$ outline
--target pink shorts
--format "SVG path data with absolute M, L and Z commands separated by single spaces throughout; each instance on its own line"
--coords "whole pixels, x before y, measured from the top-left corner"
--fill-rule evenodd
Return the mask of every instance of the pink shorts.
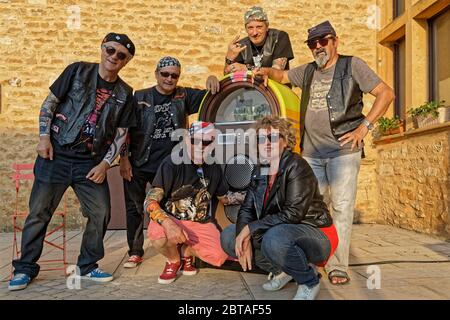
M 185 230 L 189 238 L 187 244 L 195 250 L 197 257 L 210 264 L 218 267 L 222 265 L 229 256 L 222 250 L 220 239 L 220 233 L 216 226 L 212 223 L 202 223 L 183 220 L 179 220 L 173 217 L 170 217 L 176 224 Z M 148 238 L 152 241 L 161 239 L 166 237 L 163 227 L 158 224 L 158 223 L 151 221 L 148 227 Z

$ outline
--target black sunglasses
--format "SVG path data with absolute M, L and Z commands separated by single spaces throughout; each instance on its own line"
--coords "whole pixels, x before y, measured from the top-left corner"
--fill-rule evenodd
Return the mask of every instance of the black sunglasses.
M 280 137 L 283 137 L 278 133 L 272 133 L 268 135 L 258 135 L 258 144 L 265 144 L 267 140 L 271 143 L 275 143 L 279 142 Z
M 160 75 L 165 78 L 168 78 L 169 76 L 173 79 L 175 79 L 175 80 L 179 78 L 180 75 L 176 73 L 164 72 L 160 72 Z
M 334 37 L 324 37 L 319 39 L 307 41 L 307 44 L 310 49 L 314 49 L 317 47 L 317 43 L 318 43 L 323 47 L 327 46 L 330 39 L 334 39 Z
M 196 139 L 193 137 L 191 137 L 190 140 L 192 145 L 197 145 L 201 143 L 203 147 L 208 146 L 215 141 L 213 140 L 208 140 Z
M 114 47 L 108 46 L 103 46 L 105 49 L 106 53 L 110 56 L 113 56 L 117 51 L 117 55 L 116 55 L 119 60 L 125 60 L 127 58 L 127 54 L 124 53 L 115 49 Z

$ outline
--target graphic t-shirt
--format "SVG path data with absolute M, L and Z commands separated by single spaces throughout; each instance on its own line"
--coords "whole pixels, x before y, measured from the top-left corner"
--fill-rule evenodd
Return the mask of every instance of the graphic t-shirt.
M 172 100 L 174 97 L 175 93 L 168 95 L 161 94 L 158 90 L 154 90 L 154 106 L 155 120 L 149 159 L 140 169 L 141 170 L 150 173 L 155 174 L 161 162 L 166 156 L 170 154 L 173 148 L 178 142 L 171 140 L 171 135 L 175 129 L 175 125 L 171 116 Z M 185 105 L 187 114 L 196 113 L 207 90 L 202 90 L 190 88 L 185 88 L 186 90 Z
M 222 171 L 219 165 L 215 164 L 210 165 L 206 164 L 199 166 L 191 163 L 177 165 L 173 163 L 169 155 L 162 162 L 153 181 L 152 186 L 164 189 L 165 197 L 160 205 L 164 210 L 180 220 L 188 220 L 198 222 L 208 222 L 211 218 L 211 200 L 215 197 L 219 197 L 225 195 L 228 191 L 228 186 L 223 178 Z
M 317 158 L 330 158 L 361 151 L 356 146 L 351 152 L 351 143 L 348 143 L 341 147 L 340 143 L 332 133 L 329 114 L 327 96 L 332 84 L 336 64 L 333 66 L 324 70 L 317 69 L 314 73 L 310 90 L 310 98 L 305 117 L 305 129 L 302 154 L 303 156 Z M 362 92 L 367 93 L 373 90 L 382 80 L 369 67 L 364 61 L 354 56 L 351 64 L 352 72 L 352 76 Z M 293 69 L 288 72 L 289 79 L 292 84 L 302 89 L 304 74 L 307 65 L 303 65 Z

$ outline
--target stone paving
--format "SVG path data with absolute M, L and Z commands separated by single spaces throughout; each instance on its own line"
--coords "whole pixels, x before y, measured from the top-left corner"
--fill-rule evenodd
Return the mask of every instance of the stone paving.
M 10 268 L 12 234 L 0 234 L 0 300 L 41 299 L 85 300 L 96 299 L 164 299 L 203 300 L 207 299 L 222 300 L 267 300 L 291 299 L 296 291 L 296 285 L 292 282 L 278 292 L 265 292 L 260 286 L 266 279 L 266 275 L 208 268 L 202 268 L 196 276 L 181 276 L 171 285 L 161 285 L 157 283 L 157 278 L 163 267 L 164 258 L 146 244 L 145 261 L 136 269 L 125 269 L 121 266 L 127 257 L 126 235 L 124 231 L 108 231 L 105 240 L 106 257 L 99 263 L 106 271 L 114 273 L 115 281 L 104 284 L 93 283 L 87 280 L 81 280 L 80 289 L 68 289 L 65 278 L 61 271 L 42 272 L 26 290 L 13 292 L 7 290 Z M 347 286 L 332 286 L 322 271 L 321 289 L 318 299 L 326 300 L 363 299 L 375 300 L 384 299 L 450 299 L 450 243 L 424 235 L 388 226 L 376 225 L 355 225 L 353 231 L 349 273 L 352 280 Z M 81 240 L 81 231 L 68 232 L 68 261 L 73 264 L 76 260 Z M 368 286 L 379 284 L 372 278 L 378 266 L 380 273 L 380 289 L 369 289 Z M 57 255 L 56 250 L 43 251 L 47 258 Z

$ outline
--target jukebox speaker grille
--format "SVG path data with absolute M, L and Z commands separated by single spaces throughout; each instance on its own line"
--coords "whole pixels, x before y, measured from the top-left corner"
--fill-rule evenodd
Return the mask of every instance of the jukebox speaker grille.
M 237 154 L 227 162 L 224 172 L 225 178 L 230 186 L 235 189 L 239 190 L 243 190 L 247 188 L 250 183 L 251 179 L 251 175 L 255 165 L 252 162 L 246 155 L 242 154 Z

